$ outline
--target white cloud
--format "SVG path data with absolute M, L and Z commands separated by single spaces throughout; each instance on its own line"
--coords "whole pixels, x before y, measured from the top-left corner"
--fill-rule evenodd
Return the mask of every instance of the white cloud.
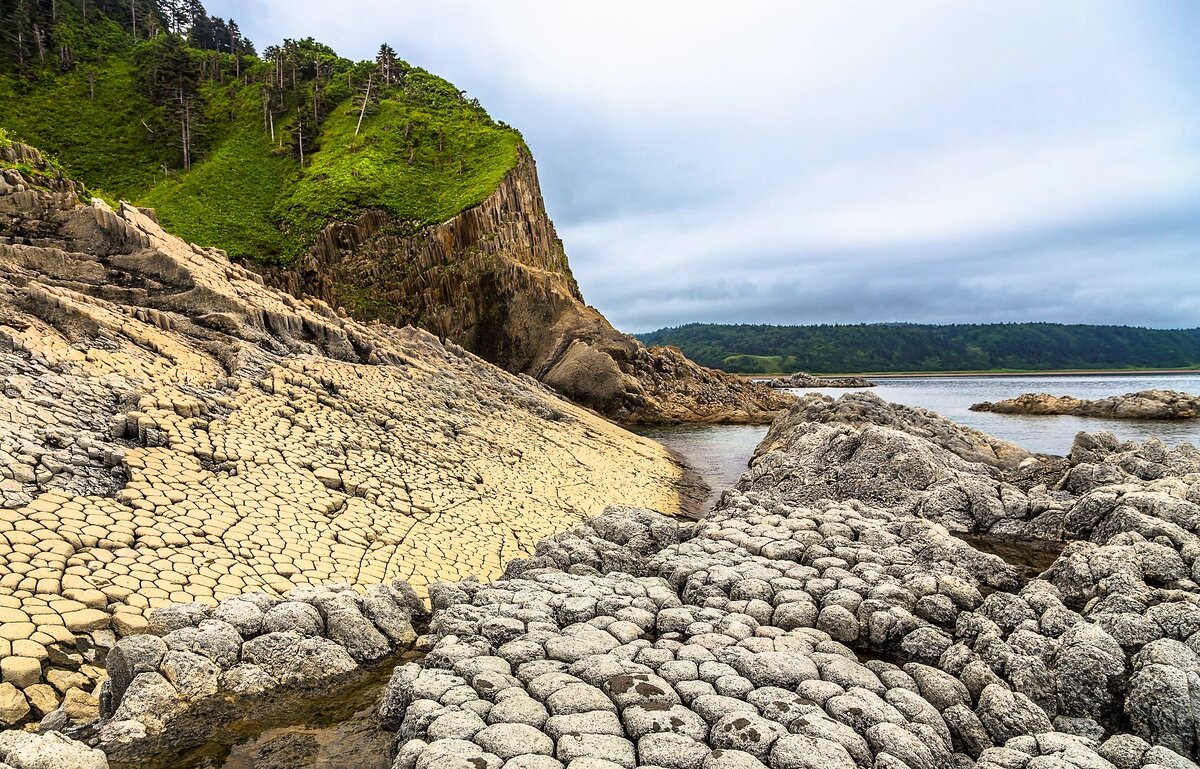
M 555 214 L 586 296 L 620 326 L 638 329 L 693 320 L 752 320 L 770 312 L 774 321 L 1071 319 L 1200 325 L 1200 308 L 1178 295 L 1184 285 L 1195 290 L 1200 237 L 1186 212 L 1200 212 L 1200 66 L 1192 48 L 1200 32 L 1200 14 L 1185 2 L 984 2 L 980 0 L 907 0 L 903 2 L 682 2 L 677 0 L 582 2 L 452 0 L 434 3 L 370 0 L 333 5 L 295 0 L 254 0 L 250 3 L 209 2 L 213 13 L 234 14 L 259 42 L 313 34 L 349 56 L 368 57 L 385 38 L 406 58 L 446 77 L 481 98 L 492 113 L 522 129 L 538 156 L 549 208 Z M 987 261 L 998 253 L 1025 277 L 1015 281 Z M 941 288 L 954 296 L 922 296 L 922 286 Z M 1039 284 L 1036 275 L 1054 276 L 1058 287 Z

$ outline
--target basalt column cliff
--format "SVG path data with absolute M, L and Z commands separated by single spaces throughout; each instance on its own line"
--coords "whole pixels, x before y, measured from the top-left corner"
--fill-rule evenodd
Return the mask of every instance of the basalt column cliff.
M 308 256 L 289 269 L 272 271 L 269 278 L 294 294 L 311 294 L 346 308 L 361 319 L 377 319 L 396 325 L 418 325 L 455 342 L 510 371 L 531 375 L 579 402 L 618 420 L 634 423 L 690 421 L 764 422 L 789 405 L 790 397 L 691 362 L 674 348 L 647 348 L 633 337 L 617 332 L 597 310 L 585 304 L 562 245 L 543 203 L 533 158 L 523 149 L 516 166 L 486 200 L 443 223 L 415 232 L 380 210 L 365 211 L 350 223 L 333 223 L 324 229 Z

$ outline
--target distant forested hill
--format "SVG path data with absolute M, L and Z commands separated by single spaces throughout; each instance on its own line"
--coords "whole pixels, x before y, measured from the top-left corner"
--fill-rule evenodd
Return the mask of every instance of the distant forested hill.
M 647 345 L 674 345 L 700 364 L 739 373 L 789 373 L 797 370 L 821 373 L 1156 368 L 1200 367 L 1200 329 L 1164 330 L 1122 326 L 1070 325 L 1047 323 L 943 325 L 879 324 L 798 326 L 691 324 L 637 335 Z

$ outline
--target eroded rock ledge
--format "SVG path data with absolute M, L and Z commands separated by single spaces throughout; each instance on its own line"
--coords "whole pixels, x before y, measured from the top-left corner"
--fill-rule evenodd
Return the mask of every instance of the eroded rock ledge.
M 1068 415 L 1114 419 L 1174 420 L 1200 418 L 1200 397 L 1179 391 L 1154 389 L 1094 400 L 1042 393 L 1026 393 L 1015 398 L 996 402 L 984 402 L 971 405 L 970 410 L 1007 414 L 1030 415 Z

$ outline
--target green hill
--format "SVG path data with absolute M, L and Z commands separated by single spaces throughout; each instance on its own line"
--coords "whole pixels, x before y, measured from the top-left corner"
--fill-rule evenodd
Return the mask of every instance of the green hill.
M 446 81 L 403 61 L 384 45 L 376 62 L 351 62 L 313 39 L 285 40 L 258 53 L 230 21 L 208 16 L 200 3 L 121 0 L 81 5 L 22 0 L 0 3 L 0 25 L 6 46 L 0 56 L 0 125 L 12 138 L 35 145 L 55 156 L 69 174 L 103 194 L 156 208 L 163 225 L 188 240 L 224 248 L 236 256 L 286 264 L 305 251 L 324 224 L 378 207 L 412 230 L 446 220 L 487 197 L 516 165 L 522 140 L 518 132 L 491 119 L 481 106 Z
M 1137 368 L 1200 368 L 1200 329 L 1164 330 L 1121 326 L 1073 325 L 1042 323 L 942 325 L 896 324 L 824 325 L 797 326 L 692 324 L 637 335 L 647 345 L 674 345 L 702 365 L 739 373 L 790 373 L 796 371 L 827 373 L 891 372 L 1087 370 Z

